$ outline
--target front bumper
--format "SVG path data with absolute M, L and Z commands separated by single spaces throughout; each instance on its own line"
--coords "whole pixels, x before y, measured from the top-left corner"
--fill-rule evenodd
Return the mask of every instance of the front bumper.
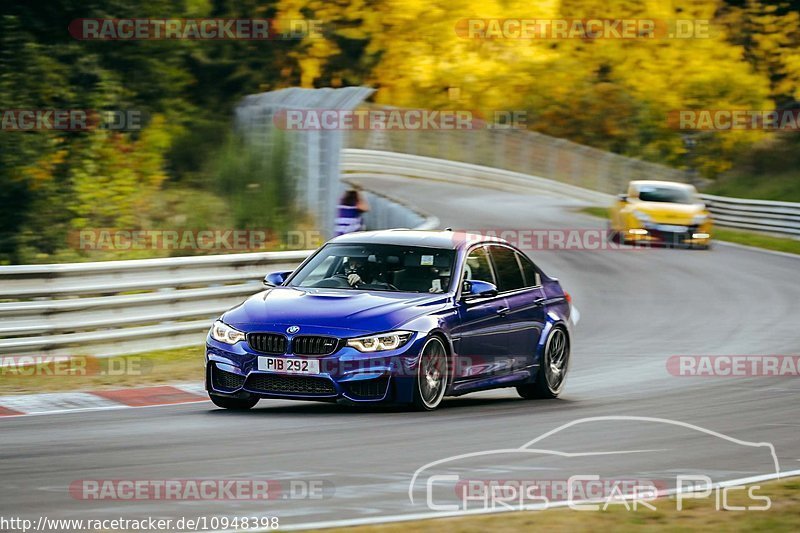
M 232 346 L 208 338 L 206 348 L 206 388 L 210 394 L 243 398 L 255 396 L 262 398 L 325 401 L 342 401 L 356 403 L 376 403 L 380 402 L 401 403 L 411 402 L 413 397 L 413 381 L 416 375 L 419 355 L 425 340 L 423 335 L 415 334 L 410 341 L 398 349 L 369 354 L 344 346 L 331 355 L 320 357 L 301 356 L 288 353 L 278 355 L 257 353 L 244 340 Z M 320 374 L 295 374 L 267 372 L 258 369 L 258 357 L 277 357 L 289 359 L 317 359 L 320 364 Z
M 630 228 L 623 234 L 624 242 L 634 244 L 659 244 L 675 246 L 707 246 L 711 239 L 710 228 L 694 225 L 685 226 L 677 225 L 648 223 L 636 228 Z

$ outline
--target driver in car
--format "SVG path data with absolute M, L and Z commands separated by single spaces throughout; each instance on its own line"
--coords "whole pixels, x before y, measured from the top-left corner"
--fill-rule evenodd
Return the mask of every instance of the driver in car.
M 382 273 L 377 270 L 377 264 L 369 261 L 367 257 L 349 257 L 345 266 L 345 274 L 347 278 L 348 285 L 355 288 L 359 285 L 364 284 L 369 285 L 373 288 L 382 289 L 391 289 L 392 287 L 387 282 L 382 279 Z

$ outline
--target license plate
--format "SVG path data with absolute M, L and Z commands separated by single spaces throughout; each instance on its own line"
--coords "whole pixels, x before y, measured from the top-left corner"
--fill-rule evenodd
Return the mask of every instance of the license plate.
M 688 231 L 688 227 L 684 226 L 674 225 L 656 225 L 655 229 L 665 232 L 680 233 L 684 233 Z
M 310 359 L 294 359 L 271 357 L 267 357 L 259 356 L 257 363 L 258 370 L 267 372 L 291 374 L 320 374 L 320 369 L 319 360 Z

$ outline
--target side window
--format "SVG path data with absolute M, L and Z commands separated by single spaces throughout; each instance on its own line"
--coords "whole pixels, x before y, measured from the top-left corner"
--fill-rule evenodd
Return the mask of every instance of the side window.
M 517 261 L 516 254 L 512 249 L 501 246 L 491 246 L 491 252 L 498 278 L 497 283 L 499 292 L 514 290 L 525 287 L 522 271 Z
M 472 250 L 466 260 L 465 267 L 465 273 L 464 280 L 479 280 L 494 283 L 494 278 L 487 251 L 484 247 L 479 247 Z
M 518 259 L 523 271 L 525 286 L 532 287 L 539 285 L 538 273 L 534 265 L 529 258 L 521 254 L 517 254 Z

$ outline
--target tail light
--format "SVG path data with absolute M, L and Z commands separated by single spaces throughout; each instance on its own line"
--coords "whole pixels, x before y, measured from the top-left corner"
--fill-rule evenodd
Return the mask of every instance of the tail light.
M 572 298 L 568 291 L 564 291 L 564 295 L 567 302 L 571 304 L 572 302 Z

